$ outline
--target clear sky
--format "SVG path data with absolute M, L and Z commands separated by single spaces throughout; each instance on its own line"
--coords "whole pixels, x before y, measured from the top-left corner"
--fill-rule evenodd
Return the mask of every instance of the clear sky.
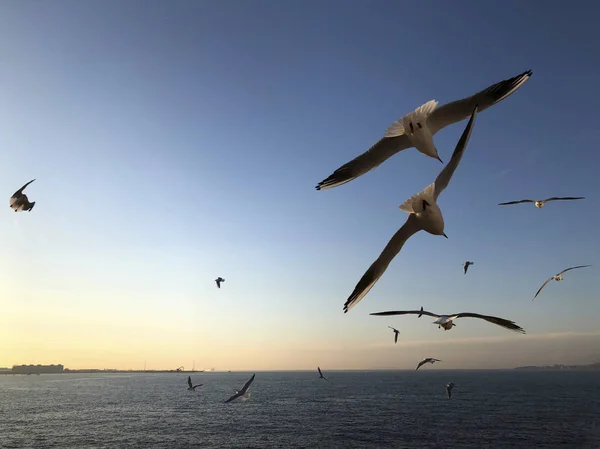
M 592 2 L 524 1 L 308 1 L 8 0 L 0 2 L 0 183 L 7 201 L 0 219 L 0 366 L 24 363 L 62 363 L 71 368 L 142 368 L 211 367 L 218 369 L 413 368 L 423 356 L 445 361 L 429 368 L 507 368 L 524 364 L 585 363 L 600 359 L 599 300 L 600 209 L 599 88 L 600 48 L 596 30 L 600 8 Z M 421 232 L 411 238 L 370 293 L 346 315 L 341 308 L 359 279 L 407 217 L 397 206 L 433 181 L 443 165 L 411 149 L 396 155 L 376 169 L 346 185 L 319 192 L 313 186 L 378 140 L 391 123 L 432 98 L 443 104 L 463 97 L 531 68 L 534 76 L 514 95 L 478 115 L 467 151 L 447 190 L 439 198 L 449 239 Z M 452 332 L 439 331 L 430 318 L 368 316 L 370 312 L 421 307 L 436 313 L 474 312 L 510 318 L 526 329 L 526 336 L 478 320 L 460 319 Z M 442 159 L 447 162 L 467 120 L 443 130 L 434 137 Z M 538 211 L 531 204 L 499 207 L 497 202 L 552 196 L 586 196 L 585 201 L 553 203 Z M 32 212 L 15 213 L 7 206 L 10 194 L 35 177 L 25 192 L 36 205 Z M 593 267 L 567 273 L 563 282 L 550 284 L 534 302 L 530 300 L 544 280 L 568 266 L 593 263 Z M 476 261 L 466 276 L 461 272 L 464 260 Z M 397 346 L 388 324 L 402 330 Z M 219 291 L 213 282 L 218 275 L 227 279 Z

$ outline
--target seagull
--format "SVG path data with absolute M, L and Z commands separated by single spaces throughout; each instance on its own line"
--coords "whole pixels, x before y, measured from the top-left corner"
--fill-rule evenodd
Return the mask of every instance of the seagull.
M 326 379 L 322 372 L 320 368 L 321 367 L 318 367 L 319 377 L 320 380 L 321 378 L 327 381 L 328 381 L 327 377 Z
M 390 240 L 377 259 L 372 264 L 356 285 L 354 290 L 344 305 L 344 313 L 346 313 L 364 297 L 384 273 L 391 262 L 400 251 L 407 240 L 414 234 L 422 230 L 434 235 L 441 235 L 448 238 L 444 232 L 444 222 L 442 214 L 437 202 L 438 196 L 448 185 L 461 159 L 471 134 L 478 108 L 476 105 L 472 112 L 471 117 L 456 147 L 450 160 L 438 175 L 434 182 L 417 194 L 410 198 L 401 205 L 400 209 L 409 214 L 405 223 Z
M 506 98 L 522 86 L 532 75 L 532 71 L 528 70 L 516 76 L 497 83 L 469 97 L 446 104 L 436 109 L 438 102 L 434 100 L 429 101 L 393 123 L 387 130 L 383 137 L 367 151 L 339 168 L 316 186 L 316 190 L 323 190 L 335 187 L 349 182 L 375 168 L 395 154 L 403 150 L 414 147 L 423 154 L 441 161 L 433 140 L 433 135 L 446 126 L 459 122 L 469 117 L 474 107 L 479 104 L 479 112 L 484 110 Z
M 452 390 L 454 388 L 455 384 L 453 382 L 449 382 L 446 386 L 447 394 L 448 392 L 448 397 L 451 398 Z
M 34 179 L 24 185 L 11 196 L 10 201 L 10 206 L 15 212 L 24 211 L 31 211 L 35 205 L 35 201 L 29 203 L 27 195 L 22 192 L 31 183 L 36 180 Z
M 589 267 L 592 265 L 585 265 L 581 266 L 576 266 L 568 268 L 553 276 L 546 280 L 542 286 L 539 289 L 532 300 L 536 298 L 544 287 L 552 280 L 559 281 L 563 280 L 563 273 L 575 269 L 587 267 Z
M 394 342 L 397 343 L 398 337 L 400 333 L 400 331 L 390 326 L 387 327 L 391 329 L 392 329 L 395 335 L 394 336 Z
M 235 394 L 225 401 L 225 403 L 227 403 L 242 397 L 246 397 L 247 398 L 250 396 L 246 394 L 249 388 L 255 377 L 255 373 L 244 385 L 240 391 L 236 390 Z
M 218 288 L 220 288 L 220 284 L 223 282 L 225 282 L 225 279 L 221 278 L 223 277 L 218 277 L 215 281 L 217 285 Z
M 427 363 L 429 363 L 433 364 L 436 362 L 442 361 L 441 360 L 433 358 L 426 358 L 419 362 L 419 363 L 415 371 L 417 370 L 423 365 Z
M 547 202 L 561 200 L 578 200 L 585 199 L 585 197 L 552 197 L 542 200 L 533 200 L 527 199 L 502 203 L 497 204 L 500 205 L 508 205 L 524 203 L 534 203 L 536 208 L 542 208 Z
M 369 315 L 381 316 L 385 316 L 411 314 L 418 314 L 420 318 L 423 315 L 434 317 L 436 319 L 432 324 L 438 324 L 438 328 L 442 328 L 447 331 L 452 329 L 455 324 L 453 321 L 458 318 L 464 317 L 479 318 L 502 327 L 525 334 L 525 332 L 521 327 L 517 325 L 512 321 L 492 316 L 489 316 L 472 313 L 459 313 L 451 315 L 439 315 L 426 311 L 425 312 L 422 306 L 420 310 L 402 311 L 391 311 L 372 313 Z
M 474 265 L 474 262 L 470 261 L 466 261 L 463 265 L 464 270 L 464 274 L 466 274 L 470 265 Z
M 188 376 L 188 391 L 195 391 L 196 388 L 201 386 L 204 384 L 200 384 L 193 386 L 192 383 L 191 378 L 192 377 Z

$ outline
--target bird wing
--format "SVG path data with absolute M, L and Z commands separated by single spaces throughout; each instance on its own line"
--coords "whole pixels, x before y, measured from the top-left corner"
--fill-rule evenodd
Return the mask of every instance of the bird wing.
M 188 376 L 188 384 L 191 389 L 192 387 L 192 383 L 191 378 L 192 377 Z
M 427 123 L 433 135 L 442 128 L 467 118 L 475 106 L 479 104 L 479 111 L 482 111 L 506 98 L 523 85 L 532 76 L 532 71 L 528 70 L 514 77 L 498 82 L 479 92 L 469 97 L 446 104 L 434 110 L 428 118 Z
M 198 387 L 203 386 L 203 384 L 198 384 L 192 387 L 194 389 Z
M 238 391 L 237 393 L 233 395 L 228 399 L 224 402 L 226 403 L 230 402 L 244 395 Z
M 426 363 L 427 363 L 427 359 L 425 359 L 418 363 L 418 364 L 417 368 L 415 370 L 415 371 L 419 369 L 420 367 Z
M 407 314 L 426 315 L 436 318 L 440 317 L 430 312 L 421 310 L 411 310 L 409 311 L 389 311 L 373 313 L 370 313 L 370 315 L 379 316 L 403 315 Z
M 523 200 L 515 201 L 500 203 L 497 205 L 508 205 L 524 203 L 535 203 L 535 200 L 525 199 Z
M 386 270 L 389 264 L 400 251 L 407 240 L 414 234 L 422 229 L 415 214 L 410 214 L 403 226 L 397 231 L 377 258 L 371 265 L 356 285 L 354 290 L 347 300 L 344 305 L 344 314 L 353 307 L 366 295 Z
M 389 326 L 387 327 L 393 330 L 393 331 L 397 331 L 398 330 L 393 327 Z
M 469 140 L 474 123 L 476 117 L 479 109 L 476 103 L 471 110 L 471 117 L 464 130 L 457 144 L 450 160 L 444 167 L 434 182 L 434 198 L 436 201 L 440 194 L 448 185 L 452 177 L 462 158 L 465 149 Z
M 318 367 L 318 371 L 321 377 L 322 376 L 323 376 L 322 372 L 320 368 L 321 367 Z
M 576 266 L 568 268 L 560 272 L 559 275 L 571 270 L 585 267 L 589 267 L 592 265 L 583 265 L 581 266 Z
M 35 179 L 33 179 L 25 184 L 18 190 L 13 194 L 13 197 L 20 195 L 25 188 L 31 183 L 35 181 Z
M 553 275 L 552 277 L 551 277 L 545 281 L 536 293 L 533 299 L 532 300 L 536 298 L 542 290 L 554 277 Z
M 433 358 L 429 359 L 434 361 L 438 362 L 436 361 L 441 361 L 441 360 Z
M 464 274 L 466 274 L 468 269 L 469 265 L 468 263 L 465 263 L 463 267 L 464 267 Z
M 576 200 L 585 199 L 585 197 L 551 197 L 544 200 L 542 201 L 546 202 L 560 200 Z
M 491 316 L 482 315 L 473 313 L 458 313 L 449 318 L 452 320 L 463 317 L 467 317 L 478 318 L 485 320 L 489 322 L 516 332 L 525 333 L 524 329 L 517 325 L 512 321 L 497 317 Z
M 328 177 L 316 185 L 316 190 L 323 190 L 339 186 L 348 182 L 362 175 L 375 168 L 395 154 L 412 146 L 408 137 L 405 133 L 401 135 L 393 137 L 385 137 L 381 139 L 365 152 L 337 169 Z
M 396 345 L 397 342 L 399 333 L 397 332 L 395 332 L 395 334 L 394 339 Z
M 245 394 L 250 385 L 253 381 L 255 377 L 255 374 L 253 374 L 253 375 L 245 384 L 240 391 L 241 395 Z

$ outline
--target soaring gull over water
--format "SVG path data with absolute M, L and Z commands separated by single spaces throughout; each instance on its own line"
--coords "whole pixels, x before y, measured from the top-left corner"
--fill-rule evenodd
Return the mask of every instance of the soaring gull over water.
M 516 332 L 525 333 L 523 329 L 512 321 L 505 319 L 492 316 L 482 315 L 474 313 L 460 313 L 449 315 L 439 315 L 426 311 L 425 312 L 422 306 L 420 310 L 398 311 L 391 311 L 372 313 L 369 315 L 380 316 L 386 316 L 412 314 L 416 314 L 420 317 L 424 315 L 430 316 L 435 318 L 433 324 L 437 324 L 439 328 L 443 328 L 445 330 L 451 330 L 453 326 L 456 326 L 454 322 L 455 319 L 468 317 L 473 318 L 478 318 Z
M 27 195 L 23 193 L 24 189 L 30 184 L 35 181 L 35 178 L 24 185 L 11 196 L 10 201 L 10 206 L 15 212 L 24 211 L 31 211 L 35 205 L 35 201 L 33 202 L 29 202 Z
M 586 267 L 590 267 L 592 265 L 583 265 L 581 266 L 576 266 L 568 268 L 555 275 L 552 276 L 544 282 L 544 283 L 539 289 L 532 300 L 536 298 L 542 290 L 551 280 L 560 281 L 564 280 L 562 275 L 566 272 L 572 270 Z
M 497 83 L 469 97 L 449 103 L 437 108 L 438 102 L 434 100 L 429 101 L 412 112 L 404 116 L 390 126 L 383 137 L 367 151 L 339 168 L 316 186 L 317 190 L 329 189 L 346 183 L 370 171 L 398 152 L 413 147 L 424 154 L 441 161 L 432 138 L 440 129 L 468 118 L 476 104 L 481 112 L 506 98 L 522 86 L 532 76 L 532 71 L 528 70 L 516 76 Z
M 372 264 L 359 281 L 350 295 L 344 305 L 344 314 L 356 305 L 370 290 L 384 273 L 391 262 L 400 251 L 407 240 L 414 234 L 422 230 L 434 235 L 442 235 L 447 238 L 444 232 L 444 221 L 437 200 L 442 191 L 447 187 L 461 159 L 471 134 L 478 109 L 476 105 L 472 111 L 471 117 L 456 147 L 450 160 L 441 171 L 433 183 L 417 194 L 410 198 L 401 205 L 400 209 L 409 214 L 407 220 L 391 239 L 378 257 Z
M 202 386 L 203 384 L 192 385 L 191 377 L 189 375 L 187 380 L 188 384 L 188 391 L 195 391 L 196 388 Z
M 397 343 L 399 334 L 400 334 L 400 331 L 393 327 L 389 326 L 387 327 L 391 329 L 392 329 L 394 333 L 394 342 Z
M 426 358 L 419 362 L 419 363 L 415 371 L 417 370 L 423 365 L 428 363 L 433 364 L 436 362 L 442 361 L 441 360 L 433 358 Z
M 244 385 L 241 390 L 236 390 L 235 394 L 225 401 L 225 403 L 228 403 L 242 397 L 248 397 L 247 395 L 247 391 L 249 388 L 255 377 L 255 373 Z
M 568 200 L 578 200 L 585 199 L 585 197 L 552 197 L 542 200 L 535 200 L 527 199 L 515 201 L 500 203 L 497 205 L 510 205 L 524 203 L 534 203 L 536 208 L 543 208 L 546 203 L 551 201 Z
M 329 381 L 328 380 L 323 374 L 320 368 L 321 367 L 318 367 L 319 379 L 321 379 L 321 378 L 325 380 L 325 381 Z

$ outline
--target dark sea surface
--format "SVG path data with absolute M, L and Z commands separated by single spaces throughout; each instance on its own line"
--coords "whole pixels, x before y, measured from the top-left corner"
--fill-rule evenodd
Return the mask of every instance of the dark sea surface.
M 257 372 L 249 401 L 223 404 L 226 399 L 245 383 L 252 373 L 193 373 L 193 383 L 204 383 L 195 394 L 187 390 L 187 374 L 73 374 L 30 376 L 0 376 L 0 448 L 13 448 L 352 448 L 600 448 L 600 372 L 457 371 L 429 370 L 425 368 L 418 371 L 324 371 L 330 382 L 319 380 L 316 372 Z M 447 397 L 445 386 L 450 380 L 456 384 L 451 400 Z

